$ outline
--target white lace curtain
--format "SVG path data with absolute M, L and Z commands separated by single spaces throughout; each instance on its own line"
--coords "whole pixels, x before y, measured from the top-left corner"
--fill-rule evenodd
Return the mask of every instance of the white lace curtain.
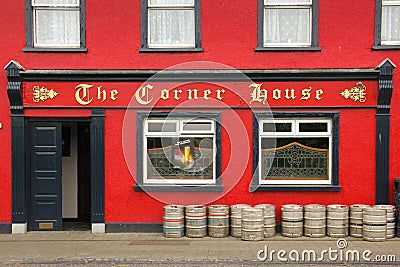
M 264 0 L 264 42 L 265 46 L 271 45 L 296 46 L 306 46 L 311 45 L 311 12 L 312 0 Z
M 34 27 L 34 38 L 35 46 L 64 47 L 79 47 L 80 43 L 80 21 L 79 0 L 33 0 L 32 3 L 33 7 Z
M 266 8 L 264 12 L 264 45 L 275 44 L 311 45 L 311 40 L 310 9 L 292 9 L 270 8 Z
M 80 27 L 79 10 L 75 11 L 47 10 L 37 10 L 35 14 L 35 38 L 36 44 L 53 46 L 64 46 L 62 45 L 70 46 L 79 46 L 80 40 Z
M 385 4 L 382 8 L 382 15 L 381 36 L 381 40 L 383 43 L 388 42 L 395 42 L 399 43 L 400 41 L 400 6 L 385 6 Z
M 149 44 L 149 47 L 194 47 L 195 43 L 195 19 L 194 0 L 149 0 L 148 22 L 149 32 L 148 40 Z

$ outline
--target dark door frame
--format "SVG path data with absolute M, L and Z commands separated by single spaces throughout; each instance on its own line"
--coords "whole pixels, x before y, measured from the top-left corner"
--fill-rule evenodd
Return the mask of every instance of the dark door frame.
M 100 223 L 104 224 L 104 109 L 92 109 L 92 117 L 62 118 L 56 118 L 52 117 L 46 118 L 28 118 L 21 114 L 12 114 L 12 166 L 13 170 L 12 177 L 13 188 L 12 201 L 12 224 L 26 224 L 25 229 L 29 221 L 29 212 L 30 190 L 29 186 L 30 172 L 30 165 L 29 132 L 29 122 L 63 122 L 67 121 L 80 122 L 90 122 L 90 131 L 91 169 L 91 223 Z

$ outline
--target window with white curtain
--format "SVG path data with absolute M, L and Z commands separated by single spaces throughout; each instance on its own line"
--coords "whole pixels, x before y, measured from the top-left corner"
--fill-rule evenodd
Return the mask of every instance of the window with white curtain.
M 27 40 L 27 46 L 35 48 L 79 48 L 81 45 L 81 0 L 31 0 L 31 13 L 28 14 L 31 19 L 31 27 L 32 31 L 29 35 L 31 40 Z
M 196 31 L 199 31 L 199 21 L 198 0 L 145 0 L 145 19 L 143 24 L 147 25 L 146 29 L 142 29 L 145 37 L 143 47 L 150 48 L 173 48 L 195 48 L 199 46 L 199 43 Z
M 382 0 L 382 4 L 381 27 L 381 45 L 400 45 L 400 0 Z
M 312 0 L 264 0 L 263 25 L 263 43 L 264 47 L 274 47 L 278 46 L 293 47 L 304 47 L 311 46 L 312 24 Z

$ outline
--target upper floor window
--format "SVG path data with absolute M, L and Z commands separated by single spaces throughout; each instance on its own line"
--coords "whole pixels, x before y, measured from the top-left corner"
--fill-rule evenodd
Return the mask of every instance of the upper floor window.
M 142 5 L 142 51 L 151 50 L 158 50 L 160 51 L 174 49 L 184 50 L 186 49 L 192 51 L 200 48 L 200 31 L 199 0 L 143 0 Z
M 259 0 L 259 9 L 258 42 L 258 46 L 256 50 L 289 49 L 301 48 L 304 49 L 314 48 L 311 50 L 320 50 L 317 47 L 317 15 L 318 5 L 317 0 Z
M 35 50 L 44 50 L 70 49 L 74 50 L 84 48 L 84 42 L 85 36 L 84 29 L 85 27 L 84 0 L 26 0 L 27 10 L 26 16 L 27 22 L 27 34 L 26 47 L 25 51 Z
M 379 48 L 379 46 L 385 46 L 383 48 L 396 48 L 390 46 L 400 46 L 400 0 L 377 0 L 376 7 L 376 12 L 375 43 L 375 48 Z

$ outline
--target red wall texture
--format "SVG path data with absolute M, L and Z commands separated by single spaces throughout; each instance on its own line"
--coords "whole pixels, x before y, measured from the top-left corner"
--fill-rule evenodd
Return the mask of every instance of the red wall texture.
M 22 52 L 25 45 L 25 13 L 24 1 L 15 1 L 7 0 L 0 18 L 0 65 L 4 66 L 12 59 L 18 61 L 25 69 L 163 69 L 176 64 L 194 61 L 214 61 L 239 69 L 352 68 L 374 68 L 386 58 L 390 58 L 395 64 L 400 64 L 400 50 L 372 50 L 374 35 L 375 1 L 319 1 L 318 28 L 318 38 L 321 51 L 288 52 L 254 52 L 257 42 L 257 1 L 234 1 L 218 0 L 201 2 L 201 30 L 203 52 L 171 53 L 139 53 L 140 43 L 140 1 L 123 0 L 115 1 L 86 1 L 86 45 L 88 49 L 87 53 L 39 52 Z M 243 178 L 234 189 L 216 202 L 227 204 L 232 204 L 241 202 L 254 204 L 268 202 L 279 205 L 292 201 L 301 204 L 316 202 L 323 204 L 339 203 L 350 204 L 360 202 L 373 205 L 375 197 L 375 111 L 371 109 L 340 109 L 340 142 L 339 167 L 341 192 L 264 192 L 248 193 L 248 187 L 251 177 L 251 161 L 248 165 Z M 106 222 L 150 222 L 161 221 L 162 204 L 145 194 L 132 191 L 134 181 L 125 165 L 120 164 L 124 162 L 123 153 L 120 149 L 122 140 L 121 131 L 124 110 L 106 110 L 106 159 Z M 9 104 L 6 91 L 7 83 L 5 71 L 0 77 L 0 122 L 4 125 L 0 132 L 0 222 L 11 222 L 11 136 Z M 400 128 L 400 95 L 398 91 L 400 84 L 400 70 L 396 68 L 393 80 L 394 88 L 391 113 L 390 180 L 390 198 L 393 202 L 393 178 L 400 176 L 400 139 L 398 135 Z M 72 116 L 63 111 L 59 114 L 44 110 L 26 111 L 27 116 Z M 239 113 L 251 138 L 252 134 L 251 113 L 241 109 Z M 80 110 L 75 116 L 89 116 L 89 112 Z M 230 146 L 223 143 L 224 153 L 228 153 L 225 148 Z

